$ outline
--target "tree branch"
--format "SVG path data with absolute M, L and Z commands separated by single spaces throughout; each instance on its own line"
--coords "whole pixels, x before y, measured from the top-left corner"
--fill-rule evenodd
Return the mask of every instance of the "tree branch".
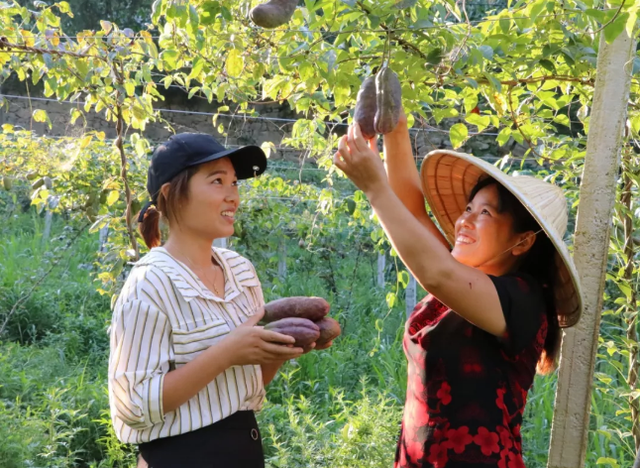
M 103 60 L 105 60 L 98 55 L 90 55 L 82 54 L 55 49 L 41 48 L 11 43 L 6 37 L 0 37 L 0 50 L 17 53 L 20 52 L 24 53 L 47 54 L 61 56 L 70 56 L 78 58 L 97 58 Z
M 125 214 L 126 226 L 130 241 L 134 252 L 135 260 L 139 260 L 139 248 L 131 225 L 132 211 L 131 213 L 132 205 L 131 192 L 128 180 L 127 169 L 127 160 L 124 148 L 123 138 L 124 134 L 124 120 L 122 110 L 122 103 L 120 102 L 121 92 L 117 91 L 118 97 L 116 107 L 116 127 L 117 137 L 115 141 L 115 145 L 118 149 L 121 159 L 121 178 L 123 182 L 125 190 L 126 208 Z M 113 70 L 121 86 L 123 80 L 122 73 L 119 73 L 114 63 Z

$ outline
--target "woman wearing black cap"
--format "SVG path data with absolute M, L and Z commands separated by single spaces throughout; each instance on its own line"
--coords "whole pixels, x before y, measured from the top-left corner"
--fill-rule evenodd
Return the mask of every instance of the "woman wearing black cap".
M 231 236 L 233 232 L 234 217 L 239 204 L 237 180 L 260 175 L 266 169 L 266 158 L 261 149 L 253 146 L 228 151 L 208 134 L 178 134 L 153 151 L 147 185 L 151 200 L 139 214 L 140 231 L 150 251 L 133 268 L 114 307 L 110 333 L 109 390 L 111 415 L 116 435 L 122 442 L 138 444 L 141 456 L 151 468 L 264 467 L 264 461 L 260 436 L 254 414 L 261 406 L 265 392 L 264 388 L 284 361 L 300 356 L 304 350 L 292 346 L 293 338 L 255 326 L 264 313 L 262 290 L 253 265 L 239 254 L 226 249 L 212 248 L 213 239 Z M 160 217 L 169 224 L 169 237 L 161 247 L 159 224 Z

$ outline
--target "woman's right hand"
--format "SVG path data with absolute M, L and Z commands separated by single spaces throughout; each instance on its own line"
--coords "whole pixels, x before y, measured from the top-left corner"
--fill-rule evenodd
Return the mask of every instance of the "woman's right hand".
M 260 309 L 244 323 L 233 330 L 225 339 L 231 348 L 231 365 L 260 365 L 281 362 L 301 356 L 304 350 L 300 347 L 291 347 L 295 341 L 293 337 L 265 329 L 257 324 L 264 315 L 264 310 Z

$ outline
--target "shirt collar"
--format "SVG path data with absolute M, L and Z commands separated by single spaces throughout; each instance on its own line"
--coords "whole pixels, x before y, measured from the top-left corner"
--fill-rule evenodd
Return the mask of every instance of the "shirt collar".
M 240 294 L 246 286 L 252 286 L 246 281 L 238 280 L 235 276 L 232 268 L 230 267 L 222 249 L 219 250 L 212 247 L 212 255 L 223 269 L 225 277 L 225 288 L 224 297 L 220 298 L 215 295 L 209 290 L 189 267 L 172 256 L 169 253 L 163 246 L 154 248 L 135 264 L 138 265 L 152 265 L 158 268 L 166 274 L 183 297 L 188 302 L 194 298 L 198 297 L 218 302 L 228 302 L 232 300 Z

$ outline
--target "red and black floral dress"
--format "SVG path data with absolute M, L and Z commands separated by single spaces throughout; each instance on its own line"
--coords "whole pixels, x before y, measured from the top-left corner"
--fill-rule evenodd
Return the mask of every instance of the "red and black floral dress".
M 547 332 L 547 318 L 542 290 L 533 278 L 521 274 L 491 277 L 497 290 L 507 325 L 507 334 L 501 338 L 492 335 L 471 324 L 432 296 L 428 296 L 416 307 L 407 323 L 404 338 L 404 347 L 408 360 L 408 386 L 401 433 L 396 454 L 395 468 L 440 468 L 477 467 L 524 468 L 520 429 L 528 391 L 532 384 Z

